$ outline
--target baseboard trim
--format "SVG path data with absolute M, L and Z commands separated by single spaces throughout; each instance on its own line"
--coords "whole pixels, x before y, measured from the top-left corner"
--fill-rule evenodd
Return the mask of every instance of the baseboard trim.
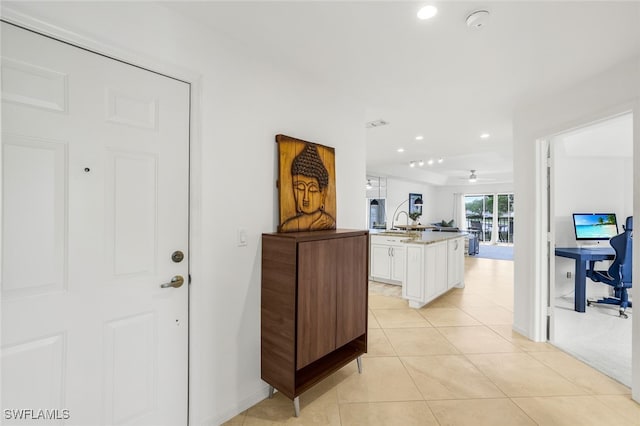
M 227 409 L 215 418 L 204 422 L 201 425 L 212 426 L 220 425 L 238 415 L 249 408 L 268 397 L 268 392 L 269 386 L 265 384 L 259 390 L 237 402 L 234 406 Z

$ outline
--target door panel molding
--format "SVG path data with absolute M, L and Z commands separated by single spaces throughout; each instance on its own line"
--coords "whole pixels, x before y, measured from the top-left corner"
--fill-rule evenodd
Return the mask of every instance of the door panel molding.
M 180 264 L 170 261 L 174 249 L 189 251 L 190 185 L 190 84 L 156 73 L 150 74 L 137 68 L 3 22 L 3 54 L 49 68 L 63 67 L 59 70 L 70 77 L 65 80 L 69 114 L 60 115 L 58 111 L 29 108 L 6 99 L 2 113 L 10 133 L 38 133 L 55 136 L 67 135 L 69 140 L 61 144 L 43 143 L 20 144 L 5 140 L 2 159 L 15 187 L 5 187 L 5 195 L 15 194 L 16 235 L 36 229 L 23 257 L 39 264 L 46 263 L 32 252 L 41 246 L 50 251 L 51 243 L 45 237 L 61 230 L 68 236 L 53 254 L 63 252 L 64 276 L 68 291 L 28 298 L 3 298 L 3 357 L 23 338 L 34 341 L 48 333 L 65 335 L 64 344 L 55 371 L 60 371 L 66 386 L 61 392 L 75 421 L 103 423 L 108 416 L 110 423 L 176 424 L 188 421 L 188 363 L 189 287 L 161 289 L 159 285 L 175 275 L 189 276 L 189 257 Z M 121 93 L 158 92 L 158 98 L 149 103 L 122 102 L 111 109 L 135 124 L 135 120 L 152 124 L 155 136 L 129 125 L 116 132 L 117 123 L 104 123 L 110 109 L 105 100 L 107 88 L 116 87 Z M 22 387 L 18 377 L 35 369 L 33 356 L 14 357 L 16 381 L 3 383 L 4 392 L 24 398 L 15 401 L 16 407 L 34 406 L 32 394 L 16 392 Z M 132 278 L 111 287 L 104 254 L 111 236 L 116 272 Z M 41 358 L 60 345 L 56 341 L 35 352 Z M 29 284 L 24 273 L 17 278 L 18 287 Z M 41 405 L 62 409 L 62 404 L 53 403 Z M 166 117 L 166 124 L 159 126 L 158 116 Z M 17 86 L 26 88 L 28 81 L 19 81 Z M 22 206 L 23 199 L 38 201 Z M 53 214 L 62 206 L 64 214 Z M 95 389 L 106 385 L 111 391 Z M 112 225 L 110 236 L 104 231 Z M 22 268 L 34 272 L 40 268 Z M 56 222 L 50 216 L 63 218 Z
M 190 281 L 189 290 L 190 294 L 190 309 L 195 306 L 193 320 L 198 320 L 206 310 L 204 299 L 199 296 L 199 285 L 206 272 L 202 255 L 203 234 L 202 195 L 203 190 L 202 173 L 202 133 L 203 121 L 202 110 L 203 88 L 203 74 L 198 70 L 192 69 L 182 63 L 173 62 L 172 58 L 147 56 L 143 56 L 137 51 L 113 45 L 109 39 L 96 37 L 95 33 L 75 31 L 21 11 L 6 4 L 0 9 L 0 21 L 23 28 L 68 44 L 171 78 L 188 83 L 190 88 L 189 95 L 190 114 L 189 121 L 189 246 L 181 249 L 190 252 L 188 260 Z M 198 418 L 197 407 L 207 402 L 199 400 L 197 390 L 201 384 L 192 378 L 199 377 L 202 357 L 198 357 L 190 349 L 189 356 L 189 395 L 196 395 L 195 399 L 189 396 L 189 418 Z M 196 333 L 191 333 L 189 346 L 198 345 L 201 338 L 209 338 Z

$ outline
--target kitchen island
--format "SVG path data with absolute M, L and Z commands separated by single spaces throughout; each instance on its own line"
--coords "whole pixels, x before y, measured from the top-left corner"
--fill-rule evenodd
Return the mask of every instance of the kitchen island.
M 455 287 L 464 287 L 464 240 L 467 234 L 463 232 L 408 232 L 385 231 L 370 234 L 370 279 L 373 280 L 402 286 L 402 297 L 408 300 L 410 307 L 419 308 Z

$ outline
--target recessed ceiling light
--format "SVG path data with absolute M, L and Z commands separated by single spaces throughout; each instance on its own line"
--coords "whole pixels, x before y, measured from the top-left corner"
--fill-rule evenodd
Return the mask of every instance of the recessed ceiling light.
M 443 158 L 440 158 L 436 161 L 440 164 L 442 164 L 444 160 Z
M 419 19 L 424 20 L 429 19 L 433 17 L 437 14 L 437 8 L 434 6 L 429 5 L 429 6 L 422 7 L 419 11 L 418 10 L 417 16 Z
M 414 138 L 419 141 L 424 139 L 425 138 L 421 135 L 419 135 Z
M 490 134 L 486 133 L 482 133 L 480 136 L 480 138 L 484 139 L 488 139 L 490 136 Z
M 422 160 L 420 160 L 418 164 L 418 165 L 422 167 L 424 165 L 424 161 Z
M 415 168 L 415 161 L 411 161 L 409 164 L 409 166 L 413 168 L 414 166 Z
M 397 152 L 401 153 L 404 152 L 404 148 L 399 148 L 398 147 Z
M 433 165 L 434 161 L 433 159 L 429 159 L 427 162 L 428 165 Z

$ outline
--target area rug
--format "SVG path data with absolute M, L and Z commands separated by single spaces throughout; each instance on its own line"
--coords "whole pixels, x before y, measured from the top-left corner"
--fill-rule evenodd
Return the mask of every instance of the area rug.
M 513 260 L 513 245 L 495 245 L 479 244 L 479 253 L 475 255 L 475 257 L 502 260 Z
M 395 285 L 389 284 L 373 281 L 369 281 L 369 290 L 370 294 L 378 294 L 388 296 L 402 297 L 402 285 Z
M 555 333 L 553 344 L 570 354 L 623 384 L 631 387 L 632 363 L 632 309 L 627 310 L 629 318 L 625 319 L 618 316 L 618 307 L 611 305 L 593 305 L 586 308 L 586 312 L 582 313 L 574 311 L 574 305 L 573 297 L 561 297 L 555 299 L 554 319 Z

